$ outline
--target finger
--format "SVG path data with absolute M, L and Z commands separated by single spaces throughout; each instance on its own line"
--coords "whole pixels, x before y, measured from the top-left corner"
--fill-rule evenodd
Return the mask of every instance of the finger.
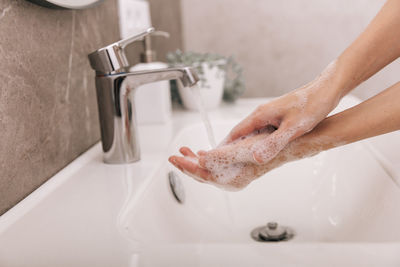
M 169 162 L 174 165 L 176 164 L 176 160 L 177 156 L 173 155 L 174 156 L 170 156 L 168 159 Z
M 183 157 L 177 157 L 176 160 L 177 164 L 183 168 L 183 169 L 191 174 L 192 174 L 205 180 L 208 180 L 210 177 L 210 172 L 207 170 L 202 168 L 197 164 Z
M 245 136 L 255 131 L 258 125 L 259 128 L 261 126 L 256 124 L 254 118 L 251 116 L 242 121 L 233 128 L 228 135 L 221 145 L 225 145 L 230 143 L 243 136 Z
M 187 175 L 188 175 L 198 181 L 202 183 L 206 182 L 205 181 L 205 180 L 200 177 L 198 177 L 192 174 L 187 171 L 178 163 L 177 159 L 181 157 L 173 156 L 169 158 L 169 161 L 176 167 L 181 171 Z
M 224 144 L 228 144 L 243 136 L 250 134 L 255 131 L 263 128 L 268 125 L 272 125 L 276 127 L 278 126 L 278 119 L 276 118 L 276 114 L 269 113 L 269 112 L 265 110 L 262 112 L 255 111 L 248 117 L 235 126 L 224 141 Z
M 190 148 L 186 147 L 182 147 L 179 149 L 180 153 L 181 153 L 185 156 L 191 157 L 193 158 L 197 158 L 196 154 L 194 154 Z
M 199 150 L 197 153 L 198 156 L 202 156 L 206 155 L 207 152 L 203 150 Z
M 199 159 L 198 161 L 200 166 L 206 169 L 210 169 L 212 165 L 224 165 L 238 163 L 254 163 L 254 160 L 252 148 L 255 142 L 260 139 L 264 139 L 265 134 L 260 134 L 258 135 L 239 142 L 233 145 L 228 145 L 208 151 L 203 154 L 199 155 Z
M 231 144 L 207 151 L 204 155 L 199 156 L 199 165 L 207 169 L 211 168 L 207 163 L 220 164 L 249 163 L 254 163 L 253 153 L 252 149 L 254 145 L 259 140 L 263 140 L 270 133 L 261 133 Z
M 168 157 L 170 158 L 168 159 L 171 164 L 172 164 L 177 168 L 182 171 L 183 171 L 183 169 L 177 162 L 177 160 L 178 156 L 170 156 L 172 157 Z
M 254 161 L 259 164 L 265 164 L 275 157 L 288 143 L 294 139 L 296 132 L 293 128 L 288 127 L 283 123 L 277 130 L 263 139 L 258 141 L 254 144 L 252 148 Z
M 213 149 L 209 151 L 202 153 L 199 154 L 199 166 L 203 168 L 208 169 L 207 163 L 220 164 L 221 164 L 227 160 L 225 159 L 233 153 L 228 154 L 228 150 L 232 148 L 228 146 L 224 146 L 224 147 Z
M 254 145 L 252 149 L 255 153 L 253 153 L 253 158 L 255 162 L 261 164 L 265 164 L 276 156 L 286 145 L 294 140 L 299 137 L 310 131 L 314 126 L 307 121 L 297 121 L 295 122 L 288 120 L 282 122 L 278 129 L 266 137 L 259 141 Z
M 202 155 L 204 156 L 200 156 L 199 159 L 199 166 L 203 168 L 206 168 L 207 163 L 207 159 L 206 155 Z

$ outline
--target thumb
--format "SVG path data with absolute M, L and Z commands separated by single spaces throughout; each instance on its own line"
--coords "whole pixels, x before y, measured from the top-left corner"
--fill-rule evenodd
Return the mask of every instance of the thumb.
M 261 164 L 265 164 L 275 157 L 287 144 L 296 138 L 300 135 L 302 131 L 295 127 L 289 127 L 281 123 L 281 126 L 274 132 L 269 135 L 265 138 L 257 142 L 252 146 L 253 158 L 256 163 Z
M 275 126 L 280 124 L 279 123 L 275 113 L 264 110 L 262 112 L 256 110 L 246 118 L 234 127 L 228 135 L 223 141 L 220 145 L 226 145 L 231 143 L 237 139 L 252 133 L 257 130 L 259 130 L 269 125 Z

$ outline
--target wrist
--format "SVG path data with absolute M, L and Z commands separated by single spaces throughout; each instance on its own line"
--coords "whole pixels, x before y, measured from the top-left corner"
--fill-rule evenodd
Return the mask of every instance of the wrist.
M 299 159 L 306 157 L 312 156 L 321 152 L 345 144 L 343 137 L 340 125 L 340 120 L 337 120 L 336 116 L 332 116 L 325 119 L 318 124 L 312 131 L 301 136 L 294 140 L 290 145 L 290 152 L 294 158 Z
M 312 99 L 312 102 L 316 104 L 318 108 L 322 106 L 327 108 L 330 111 L 334 109 L 337 105 L 341 99 L 346 93 L 345 87 L 344 86 L 343 77 L 340 70 L 338 68 L 337 60 L 332 62 L 313 80 L 300 89 L 300 91 L 304 91 L 307 96 Z
M 336 69 L 335 73 L 336 79 L 336 85 L 339 89 L 342 97 L 344 96 L 360 84 L 366 79 L 367 79 L 369 75 L 368 73 L 370 68 L 371 60 L 359 60 L 353 58 L 351 52 L 346 51 L 335 60 Z
M 323 85 L 322 87 L 324 90 L 324 94 L 334 102 L 334 108 L 338 104 L 341 99 L 348 93 L 347 87 L 346 78 L 343 74 L 342 68 L 338 58 L 333 61 L 325 68 L 317 79 L 321 83 L 322 81 Z

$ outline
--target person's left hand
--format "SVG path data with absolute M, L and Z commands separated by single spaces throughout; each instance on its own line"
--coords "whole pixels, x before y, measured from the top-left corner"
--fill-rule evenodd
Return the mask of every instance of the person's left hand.
M 218 147 L 217 153 L 209 153 L 201 151 L 196 154 L 187 147 L 183 147 L 179 150 L 182 156 L 172 156 L 168 159 L 173 165 L 200 182 L 209 183 L 227 190 L 240 190 L 257 178 L 271 169 L 276 167 L 284 162 L 283 154 L 279 157 L 277 157 L 266 164 L 262 165 L 247 161 L 247 158 L 252 155 L 251 147 L 258 141 L 266 137 L 271 132 L 265 131 L 240 140 L 234 143 Z M 210 158 L 205 159 L 205 155 L 212 155 L 216 157 Z M 242 157 L 243 161 L 240 160 Z

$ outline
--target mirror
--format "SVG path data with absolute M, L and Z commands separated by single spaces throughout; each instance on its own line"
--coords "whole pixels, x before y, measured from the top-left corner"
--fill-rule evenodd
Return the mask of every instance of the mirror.
M 103 1 L 104 0 L 27 0 L 29 1 L 42 6 L 50 8 L 57 8 L 76 9 L 82 9 L 91 7 Z

